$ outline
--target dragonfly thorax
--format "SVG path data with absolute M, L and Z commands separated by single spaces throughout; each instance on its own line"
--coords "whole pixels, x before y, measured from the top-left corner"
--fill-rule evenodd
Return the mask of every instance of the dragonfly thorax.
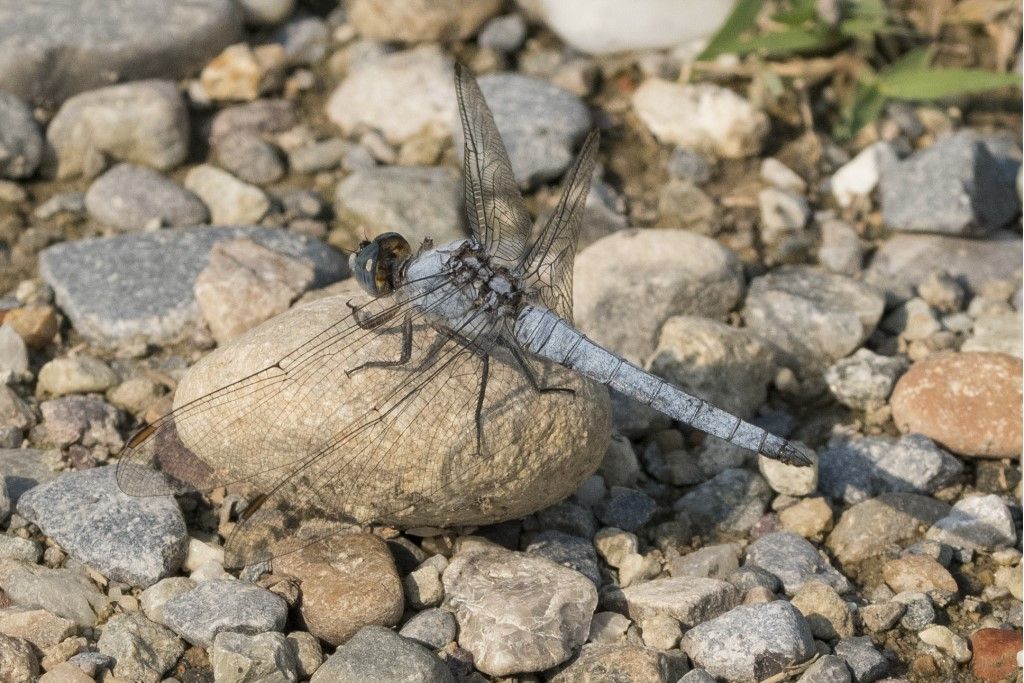
M 494 264 L 482 246 L 472 241 L 465 241 L 451 254 L 447 262 L 448 276 L 464 290 L 468 298 L 477 309 L 487 313 L 499 315 L 512 315 L 518 310 L 523 293 L 518 280 L 508 269 Z

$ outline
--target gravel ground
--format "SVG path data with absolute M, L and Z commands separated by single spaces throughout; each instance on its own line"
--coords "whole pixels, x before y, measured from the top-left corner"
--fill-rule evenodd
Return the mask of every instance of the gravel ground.
M 622 4 L 594 27 L 581 12 L 541 11 L 544 3 L 379 1 L 183 0 L 136 4 L 111 18 L 94 3 L 59 0 L 40 13 L 0 0 L 0 477 L 0 681 L 622 681 L 684 683 L 715 681 L 1020 681 L 1021 625 L 1021 121 L 1019 109 L 890 104 L 877 123 L 845 143 L 802 125 L 799 100 L 791 91 L 775 98 L 735 72 L 684 78 L 686 54 L 664 47 L 714 30 L 715 11 L 680 22 L 675 9 Z M 132 498 L 117 488 L 114 465 L 130 433 L 171 410 L 174 390 L 217 381 L 188 370 L 217 346 L 240 356 L 256 347 L 247 331 L 285 312 L 276 329 L 298 335 L 339 314 L 352 290 L 344 252 L 365 236 L 398 230 L 415 243 L 463 235 L 459 129 L 451 73 L 456 58 L 478 73 L 531 211 L 549 214 L 561 179 L 588 129 L 602 129 L 601 165 L 588 201 L 575 272 L 575 322 L 590 337 L 696 394 L 808 447 L 814 467 L 795 468 L 750 455 L 612 395 L 609 441 L 604 396 L 550 434 L 542 419 L 523 439 L 522 453 L 543 452 L 496 501 L 518 516 L 473 514 L 472 503 L 496 494 L 499 465 L 401 525 L 349 531 L 242 571 L 225 569 L 224 540 L 249 502 L 237 486 L 176 498 Z M 258 347 L 264 364 L 291 350 L 285 339 Z M 474 524 L 435 529 L 436 515 L 457 513 Z M 423 452 L 394 453 L 395 465 L 415 472 Z M 633 34 L 630 13 L 648 13 L 649 29 Z

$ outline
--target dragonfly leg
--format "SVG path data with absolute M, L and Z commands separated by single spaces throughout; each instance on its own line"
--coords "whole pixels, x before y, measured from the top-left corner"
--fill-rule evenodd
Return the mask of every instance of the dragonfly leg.
M 394 367 L 403 365 L 409 361 L 412 354 L 413 333 L 412 316 L 406 313 L 402 327 L 402 348 L 400 356 L 397 360 L 383 361 L 369 361 L 349 370 L 346 370 L 346 374 L 350 376 L 354 373 L 364 369 L 375 367 Z
M 477 445 L 477 454 L 483 454 L 483 409 L 486 391 L 489 375 L 490 356 L 486 353 L 482 355 L 481 376 L 475 412 L 476 439 Z
M 531 366 L 529 361 L 513 342 L 506 345 L 536 392 L 541 394 L 546 393 L 565 393 L 574 396 L 576 391 L 570 387 L 550 386 L 543 385 L 534 368 Z
M 352 314 L 352 317 L 358 327 L 365 330 L 371 330 L 380 328 L 385 323 L 391 320 L 395 315 L 395 311 L 384 310 L 380 314 L 364 316 L 362 314 L 365 305 L 361 306 L 354 305 L 349 299 L 346 303 Z

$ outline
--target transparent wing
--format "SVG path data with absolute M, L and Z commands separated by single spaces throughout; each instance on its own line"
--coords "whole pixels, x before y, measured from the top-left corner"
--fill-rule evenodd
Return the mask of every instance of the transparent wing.
M 466 210 L 471 231 L 500 265 L 510 268 L 520 262 L 526 250 L 530 234 L 531 222 L 521 194 L 516 184 L 506 149 L 495 124 L 493 116 L 472 73 L 458 62 L 455 67 L 455 84 L 464 139 L 464 181 Z
M 464 523 L 444 505 L 446 495 L 483 477 L 492 493 L 475 503 L 477 510 L 503 506 L 502 483 L 515 481 L 523 460 L 502 455 L 517 448 L 515 437 L 538 420 L 533 410 L 523 410 L 522 393 L 534 391 L 529 379 L 501 348 L 487 349 L 427 325 L 413 305 L 380 300 L 371 304 L 380 324 L 370 331 L 348 321 L 326 331 L 269 368 L 180 407 L 129 441 L 117 469 L 121 488 L 133 495 L 151 495 L 191 489 L 203 490 L 245 482 L 258 496 L 244 513 L 226 542 L 227 563 L 235 567 L 267 560 L 281 552 L 275 543 L 293 536 L 283 552 L 290 552 L 339 531 L 337 522 L 409 525 L 406 521 L 426 517 L 455 525 Z M 365 358 L 370 347 L 383 358 L 398 358 L 403 345 L 403 329 L 407 316 L 412 325 L 412 350 L 402 366 L 362 368 L 361 386 L 373 388 L 373 398 L 339 397 L 327 410 L 318 410 Z M 551 365 L 549 381 L 565 382 L 573 373 Z M 481 399 L 481 378 L 486 375 L 488 385 Z
M 568 173 L 561 198 L 540 235 L 527 252 L 520 269 L 527 289 L 546 306 L 568 321 L 572 322 L 572 282 L 574 257 L 583 218 L 585 202 L 590 188 L 599 142 L 599 133 L 595 130 L 588 135 L 576 160 Z

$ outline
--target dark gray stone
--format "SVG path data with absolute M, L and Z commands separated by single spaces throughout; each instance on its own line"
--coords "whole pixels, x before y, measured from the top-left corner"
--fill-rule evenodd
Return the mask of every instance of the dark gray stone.
M 454 678 L 445 664 L 433 654 L 418 644 L 402 637 L 391 630 L 380 626 L 366 626 L 344 644 L 318 668 L 310 683 L 363 683 L 367 681 L 376 681 L 380 683 L 454 683 Z
M 115 474 L 115 465 L 65 474 L 55 480 L 34 489 L 20 498 L 17 508 L 19 514 L 33 522 L 73 556 L 107 576 L 134 586 L 146 587 L 178 570 L 187 552 L 188 536 L 183 517 L 175 501 L 169 497 L 129 497 L 118 489 Z
M 776 601 L 768 603 L 739 606 L 714 619 L 694 627 L 684 635 L 681 646 L 695 663 L 714 675 L 732 681 L 760 681 L 775 675 L 792 665 L 802 663 L 815 653 L 814 641 L 807 622 L 799 611 L 786 601 Z
M 312 65 L 322 60 L 326 54 L 330 41 L 330 29 L 325 21 L 315 16 L 300 16 L 286 23 L 273 32 L 272 39 L 281 44 L 284 49 L 287 62 L 292 65 Z
M 879 188 L 884 220 L 890 228 L 912 232 L 930 232 L 969 236 L 986 234 L 1006 225 L 1020 214 L 1021 204 L 1014 187 L 1015 171 L 1008 167 L 1013 164 L 1020 166 L 1020 151 L 1016 149 L 1016 158 L 1004 156 L 1000 159 L 992 153 L 1004 152 L 996 145 L 988 145 L 973 131 L 965 130 L 939 140 L 928 149 L 918 152 L 902 162 L 888 166 L 883 171 Z
M 760 475 L 744 469 L 727 469 L 693 489 L 680 498 L 674 506 L 676 510 L 683 510 L 688 513 L 696 529 L 703 532 L 716 528 L 725 531 L 747 531 L 761 518 L 773 494 L 769 486 Z
M 601 579 L 596 551 L 590 540 L 559 531 L 552 530 L 539 532 L 525 549 L 526 552 L 544 557 L 556 563 L 578 571 L 592 581 L 596 587 L 600 587 Z
M 840 593 L 848 592 L 851 587 L 849 581 L 828 563 L 811 543 L 805 539 L 791 532 L 774 532 L 760 537 L 746 548 L 745 565 L 759 567 L 779 578 L 786 594 L 792 596 L 808 581 L 815 580 L 827 584 Z
M 604 525 L 615 527 L 629 531 L 633 531 L 644 525 L 653 515 L 657 508 L 656 502 L 649 496 L 641 491 L 635 489 L 617 486 L 612 486 L 607 498 L 601 504 L 597 513 L 600 520 Z
M 18 0 L 3 0 L 0 4 L 0 88 L 37 104 L 54 104 L 74 94 L 115 82 L 155 77 L 178 78 L 192 74 L 225 47 L 237 41 L 241 35 L 241 21 L 231 0 L 171 0 L 153 3 L 140 3 L 133 0 L 49 0 L 44 3 L 25 3 Z
M 885 301 L 879 292 L 851 278 L 802 266 L 780 268 L 753 280 L 748 291 L 743 314 L 745 321 L 752 330 L 772 343 L 781 353 L 781 362 L 803 372 L 821 372 L 831 363 L 850 354 L 862 344 L 875 328 L 883 312 Z
M 885 676 L 889 668 L 888 663 L 882 655 L 873 645 L 870 638 L 866 636 L 841 639 L 834 648 L 836 655 L 846 662 L 853 674 L 853 680 L 859 683 L 871 683 Z
M 339 218 L 354 225 L 364 225 L 371 236 L 390 231 L 400 232 L 416 249 L 425 238 L 431 238 L 436 246 L 467 235 L 464 223 L 462 184 L 457 174 L 448 169 L 437 167 L 379 167 L 355 172 L 338 184 L 335 195 L 335 209 Z
M 42 157 L 43 143 L 42 134 L 29 106 L 13 94 L 0 90 L 0 178 L 26 178 L 31 176 L 37 168 Z
M 908 434 L 897 439 L 889 436 L 833 439 L 819 454 L 819 489 L 832 498 L 852 505 L 886 492 L 904 492 L 930 494 L 956 479 L 963 470 L 963 465 L 958 459 L 921 434 Z
M 569 92 L 538 79 L 514 73 L 498 73 L 482 76 L 479 80 L 480 88 L 493 113 L 497 127 L 508 151 L 513 172 L 520 186 L 525 189 L 560 177 L 574 159 L 574 147 L 586 134 L 591 126 L 590 114 L 585 104 L 577 97 Z M 456 148 L 461 149 L 461 139 L 456 142 Z
M 864 281 L 884 291 L 890 306 L 912 298 L 917 287 L 935 272 L 945 272 L 968 290 L 968 294 L 976 294 L 988 280 L 1018 278 L 1021 271 L 1021 255 L 1022 244 L 1019 232 L 999 231 L 982 240 L 934 235 L 898 234 L 888 239 L 874 254 L 864 276 Z
M 265 185 L 277 181 L 284 175 L 286 170 L 279 151 L 275 147 L 249 131 L 236 131 L 218 139 L 215 148 L 218 164 L 243 181 L 259 185 Z
M 211 646 L 217 633 L 224 631 L 232 631 L 251 634 L 283 630 L 287 615 L 287 603 L 276 594 L 244 581 L 233 579 L 213 579 L 201 583 L 194 589 L 171 599 L 165 603 L 163 610 L 165 624 L 192 644 L 207 648 Z
M 457 631 L 457 623 L 451 612 L 437 608 L 429 608 L 415 615 L 401 627 L 398 635 L 436 651 L 441 649 L 456 639 Z
M 591 511 L 586 507 L 571 500 L 567 500 L 544 509 L 537 513 L 538 522 L 543 529 L 557 530 L 572 535 L 585 538 L 592 538 L 597 530 L 597 523 Z
M 832 655 L 824 655 L 809 667 L 798 680 L 798 683 L 850 683 L 852 679 L 849 669 L 842 658 Z
M 85 196 L 85 206 L 91 216 L 102 223 L 126 231 L 140 230 L 148 226 L 155 220 L 162 226 L 175 226 L 196 225 L 208 222 L 209 214 L 207 208 L 199 197 L 172 180 L 147 167 L 123 163 L 116 166 L 94 181 Z
M 59 305 L 72 321 L 76 331 L 97 344 L 113 345 L 138 337 L 157 343 L 172 341 L 183 336 L 201 317 L 193 292 L 196 278 L 206 265 L 211 247 L 217 242 L 245 236 L 263 246 L 292 257 L 305 257 L 313 262 L 315 270 L 314 287 L 322 287 L 348 274 L 345 258 L 318 240 L 272 228 L 231 228 L 213 227 L 162 231 L 62 243 L 46 249 L 40 256 L 40 274 L 53 287 Z
M 764 587 L 776 594 L 781 588 L 781 582 L 775 575 L 759 567 L 753 566 L 745 566 L 728 575 L 725 579 L 737 588 L 743 594 L 755 587 Z

